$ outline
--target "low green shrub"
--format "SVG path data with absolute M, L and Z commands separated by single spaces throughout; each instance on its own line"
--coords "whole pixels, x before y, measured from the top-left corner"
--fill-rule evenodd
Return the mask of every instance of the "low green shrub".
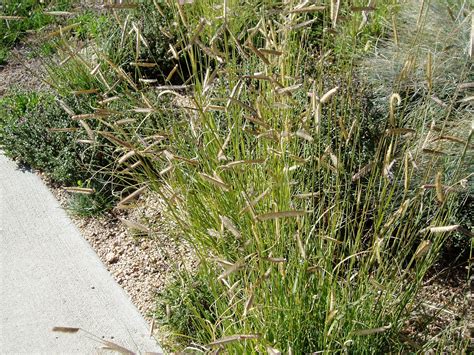
M 71 119 L 57 103 L 53 95 L 28 92 L 11 94 L 1 99 L 2 103 L 0 117 L 2 118 L 1 137 L 2 148 L 7 155 L 33 167 L 48 172 L 55 181 L 70 183 L 80 177 L 76 155 L 78 143 L 76 143 L 78 134 L 73 132 L 56 133 L 50 130 L 58 128 L 62 129 L 69 128 L 77 129 L 77 125 L 71 125 Z
M 60 104 L 55 96 L 49 93 L 31 92 L 13 92 L 0 99 L 0 144 L 6 155 L 32 167 L 43 171 L 49 175 L 53 180 L 66 185 L 76 186 L 78 180 L 87 181 L 88 187 L 94 188 L 102 194 L 109 195 L 112 190 L 107 169 L 111 169 L 110 152 L 106 149 L 100 149 L 86 141 L 91 138 L 80 129 L 80 125 L 77 120 L 73 120 Z M 71 110 L 82 111 L 88 107 L 88 102 L 71 96 L 65 103 Z M 94 202 L 105 208 L 105 200 Z M 90 198 L 82 198 L 81 203 Z

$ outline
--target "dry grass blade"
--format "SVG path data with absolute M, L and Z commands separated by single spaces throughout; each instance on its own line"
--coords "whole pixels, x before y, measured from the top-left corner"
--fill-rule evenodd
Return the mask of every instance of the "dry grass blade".
M 280 351 L 276 349 L 271 347 L 267 347 L 266 350 L 267 350 L 267 354 L 270 355 L 281 355 L 281 352 Z
M 400 105 L 401 101 L 401 96 L 397 93 L 393 93 L 390 97 L 389 106 L 390 110 L 389 123 L 393 126 L 397 125 L 396 124 L 395 119 L 395 106 L 396 106 Z
M 298 231 L 295 235 L 295 237 L 300 254 L 301 257 L 304 261 L 306 258 L 306 249 L 302 240 Z
M 455 231 L 459 229 L 460 227 L 460 225 L 451 225 L 447 226 L 443 226 L 429 227 L 423 230 L 421 232 L 428 231 L 432 233 L 442 233 Z
M 446 154 L 445 152 L 437 150 L 425 148 L 423 148 L 422 151 L 424 153 L 430 154 L 438 156 L 445 156 Z
M 116 137 L 112 134 L 110 132 L 100 131 L 99 133 L 103 136 L 109 140 L 113 143 L 115 143 L 131 150 L 133 150 L 133 147 L 127 142 L 123 140 Z
M 127 2 L 121 3 L 117 3 L 113 2 L 115 3 L 105 4 L 104 3 L 103 8 L 106 9 L 133 9 L 138 7 L 138 4 L 134 3 Z
M 78 128 L 74 128 L 70 127 L 72 128 L 49 128 L 48 131 L 51 132 L 75 132 L 79 129 Z
M 253 339 L 258 339 L 260 336 L 257 334 L 241 334 L 243 335 L 238 335 L 226 336 L 208 344 L 208 346 L 212 346 L 210 347 L 222 345 L 238 341 L 243 341 Z
M 71 119 L 76 120 L 80 120 L 92 118 L 96 117 L 96 114 L 92 113 L 90 114 L 80 114 L 71 116 Z
M 104 55 L 101 56 L 117 74 L 123 79 L 137 92 L 140 90 L 138 88 L 128 74 L 121 68 L 114 64 L 109 58 Z
M 90 140 L 93 141 L 95 140 L 95 137 L 93 132 L 89 125 L 83 120 L 79 120 L 80 125 L 83 127 L 87 134 Z
M 302 28 L 307 27 L 318 21 L 317 17 L 313 19 L 309 20 L 299 23 L 288 28 L 282 28 L 279 32 L 286 30 L 297 30 Z
M 222 179 L 215 174 L 213 175 L 215 176 L 211 176 L 204 173 L 199 173 L 199 176 L 204 180 L 211 183 L 216 186 L 222 189 L 227 192 L 228 191 L 230 190 L 230 186 L 223 182 Z
M 140 223 L 133 221 L 129 220 L 119 217 L 119 220 L 128 228 L 134 230 L 143 231 L 141 232 L 149 233 L 150 231 L 150 229 L 146 226 Z
M 287 259 L 285 258 L 269 257 L 268 257 L 265 259 L 273 263 L 283 263 L 287 261 Z
M 81 25 L 80 23 L 75 23 L 67 26 L 61 27 L 60 26 L 59 30 L 54 31 L 47 34 L 45 36 L 46 39 L 53 38 L 51 37 L 59 36 L 66 32 L 71 30 Z
M 78 139 L 77 142 L 79 143 L 90 144 L 94 144 L 94 141 L 92 140 Z
M 271 55 L 279 56 L 283 54 L 283 52 L 281 51 L 271 49 L 263 48 L 258 48 L 259 51 L 264 54 Z
M 330 14 L 332 23 L 332 27 L 335 28 L 337 24 L 337 21 L 339 12 L 340 4 L 340 0 L 331 0 Z
M 156 67 L 157 65 L 156 63 L 146 62 L 130 62 L 129 64 L 137 67 L 152 68 Z
M 57 98 L 56 99 L 56 100 L 64 111 L 69 115 L 71 116 L 75 116 L 75 114 L 73 110 L 63 101 Z
M 458 100 L 458 102 L 463 103 L 467 103 L 473 101 L 474 101 L 474 95 L 472 96 L 468 96 L 462 99 Z
M 99 108 L 98 107 L 95 111 L 95 115 L 98 117 L 106 117 L 112 115 L 121 114 L 124 112 L 120 112 L 115 110 L 111 110 Z
M 373 163 L 369 163 L 364 166 L 356 173 L 352 176 L 352 181 L 354 182 L 365 176 L 368 172 L 372 169 Z
M 135 108 L 130 110 L 131 112 L 142 113 L 152 113 L 156 111 L 155 109 L 151 108 Z
M 314 197 L 318 197 L 320 194 L 320 192 L 309 192 L 307 193 L 303 193 L 294 195 L 295 198 L 302 199 Z
M 266 65 L 270 65 L 270 63 L 263 53 L 256 48 L 252 43 L 247 43 L 247 47 L 263 61 Z
M 143 83 L 150 84 L 152 84 L 158 82 L 158 79 L 151 79 L 139 78 L 138 80 Z
M 118 160 L 118 164 L 122 164 L 123 163 L 130 158 L 136 154 L 134 150 L 132 150 L 130 151 L 125 154 Z
M 289 11 L 288 13 L 306 13 L 311 12 L 324 11 L 326 7 L 324 6 L 315 5 L 312 5 L 304 7 L 296 8 L 295 8 Z
M 304 216 L 304 215 L 308 213 L 306 211 L 298 210 L 290 210 L 292 211 L 287 211 L 273 212 L 261 214 L 256 217 L 258 220 L 263 221 L 274 219 L 285 218 L 291 218 Z
M 198 26 L 191 37 L 189 41 L 189 44 L 194 44 L 197 39 L 204 29 L 205 25 L 209 24 L 208 23 L 207 19 L 201 18 Z
M 115 343 L 105 340 L 100 340 L 105 346 L 102 348 L 106 350 L 111 350 L 117 352 L 121 354 L 130 355 L 134 355 L 136 354 L 132 351 Z
M 272 81 L 272 78 L 269 76 L 268 76 L 261 72 L 257 72 L 252 75 L 244 75 L 243 78 L 246 79 L 250 79 L 263 80 Z
M 444 202 L 446 197 L 445 194 L 442 183 L 442 174 L 443 173 L 439 172 L 436 174 L 435 183 L 436 196 L 439 202 L 442 203 Z
M 433 233 L 445 233 L 454 232 L 454 231 L 462 233 L 469 237 L 474 238 L 474 233 L 465 228 L 460 225 L 450 225 L 448 226 L 433 226 L 425 228 L 421 230 L 420 229 L 420 233 L 430 232 Z
M 169 44 L 169 53 L 170 51 L 172 55 L 175 60 L 179 60 L 179 55 L 177 51 L 173 45 Z
M 275 89 L 278 94 L 289 94 L 299 89 L 303 84 L 299 83 L 301 84 L 297 84 L 287 87 Z
M 411 202 L 411 199 L 406 199 L 401 205 L 395 212 L 388 221 L 384 224 L 384 228 L 387 228 L 391 226 L 399 217 L 403 216 L 406 211 L 408 208 Z
M 20 16 L 14 16 L 0 15 L 0 20 L 19 20 L 26 19 L 26 17 Z
M 222 55 L 214 48 L 210 48 L 206 46 L 198 39 L 196 39 L 195 43 L 201 48 L 204 53 L 210 57 L 214 58 L 221 64 L 223 64 L 225 62 Z
M 117 205 L 117 208 L 121 208 L 118 206 L 122 206 L 127 204 L 136 198 L 144 191 L 147 189 L 147 186 L 143 186 L 121 200 L 119 202 Z
M 76 95 L 80 95 L 85 94 L 85 95 L 89 94 L 93 94 L 98 93 L 99 90 L 97 89 L 84 89 L 82 90 L 72 91 L 72 94 Z
M 339 89 L 339 87 L 335 87 L 324 94 L 319 100 L 321 104 L 327 103 L 330 99 Z
M 463 83 L 458 85 L 458 89 L 461 90 L 467 90 L 473 88 L 474 88 L 474 82 L 466 82 L 468 83 Z
M 244 306 L 244 311 L 243 316 L 246 317 L 246 316 L 251 309 L 253 304 L 254 298 L 254 293 L 255 292 L 251 291 L 250 295 L 247 300 Z
M 257 119 L 258 115 L 254 115 L 253 117 L 245 116 L 245 119 L 249 120 L 251 122 L 256 124 L 257 125 L 261 126 L 262 128 L 269 129 L 269 125 L 262 121 L 262 120 L 258 118 Z
M 47 11 L 42 13 L 53 16 L 70 16 L 75 15 L 75 13 L 66 11 Z
M 467 143 L 466 141 L 460 138 L 453 136 L 447 135 L 443 135 L 433 139 L 432 142 L 438 141 L 441 140 L 447 140 L 452 142 L 461 144 L 466 145 Z
M 419 245 L 415 252 L 414 257 L 414 259 L 418 259 L 422 257 L 428 253 L 432 245 L 432 242 L 429 240 L 423 240 Z
M 116 100 L 121 98 L 118 96 L 114 96 L 112 97 L 111 97 L 104 99 L 100 101 L 98 101 L 98 103 L 99 105 L 103 105 Z
M 393 178 L 393 174 L 392 169 L 396 162 L 396 159 L 394 159 L 391 161 L 386 163 L 383 168 L 383 176 L 386 178 L 391 180 Z
M 161 85 L 163 86 L 158 86 L 154 87 L 155 90 L 160 91 L 177 90 L 185 90 L 189 88 L 189 86 L 187 85 Z
M 72 327 L 68 327 L 56 326 L 52 328 L 52 331 L 56 332 L 69 333 L 76 333 L 80 331 L 81 329 L 82 328 Z
M 245 207 L 240 211 L 240 215 L 241 214 L 249 210 L 250 210 L 262 199 L 271 191 L 271 188 L 268 187 L 268 188 L 253 200 Z
M 239 166 L 246 165 L 256 164 L 260 164 L 265 162 L 265 159 L 254 159 L 250 160 L 242 160 L 230 162 L 227 164 L 218 167 L 221 169 L 226 170 L 234 168 Z
M 417 132 L 413 129 L 405 128 L 392 128 L 386 130 L 386 134 L 391 135 L 410 134 L 414 134 Z
M 296 136 L 297 136 L 306 140 L 310 142 L 312 142 L 314 140 L 313 137 L 304 130 L 302 129 L 298 130 L 297 129 Z
M 100 339 L 100 338 L 81 328 L 75 327 L 70 327 L 56 326 L 52 328 L 52 332 L 57 332 L 73 334 L 77 333 L 80 331 L 82 331 L 93 337 L 93 339 L 94 339 L 101 343 L 105 345 L 102 349 L 112 350 L 121 354 L 134 355 L 135 355 L 135 353 L 115 343 L 106 340 Z
M 471 13 L 471 29 L 469 45 L 469 56 L 472 60 L 474 57 L 474 13 Z
M 179 66 L 177 63 L 170 72 L 166 78 L 165 81 L 170 81 L 171 79 L 177 71 Z
M 434 95 L 432 95 L 431 98 L 433 101 L 442 107 L 446 107 L 449 106 L 440 99 Z
M 196 160 L 198 159 L 190 159 L 176 155 L 172 154 L 170 159 L 168 156 L 169 161 L 170 160 L 175 160 L 182 161 L 189 164 L 193 166 L 198 166 L 199 164 L 200 163 Z
M 231 137 L 234 126 L 232 126 L 229 131 L 229 132 L 220 149 L 217 156 L 218 160 L 219 161 L 223 161 L 229 159 L 225 156 L 224 151 L 226 148 L 231 139 Z
M 217 279 L 219 280 L 223 280 L 224 279 L 231 274 L 243 268 L 244 265 L 242 263 L 238 262 L 238 263 L 233 264 L 228 267 L 227 268 Z
M 354 332 L 354 335 L 361 336 L 375 334 L 384 332 L 390 329 L 391 329 L 392 325 L 390 323 L 389 325 L 376 328 L 367 329 L 359 330 Z
M 84 194 L 89 195 L 95 193 L 95 190 L 91 188 L 72 187 L 64 187 L 64 190 L 69 192 L 76 193 Z
M 223 227 L 229 231 L 235 238 L 240 239 L 241 239 L 241 234 L 240 232 L 230 218 L 229 218 L 225 216 L 220 216 L 221 224 L 222 222 Z

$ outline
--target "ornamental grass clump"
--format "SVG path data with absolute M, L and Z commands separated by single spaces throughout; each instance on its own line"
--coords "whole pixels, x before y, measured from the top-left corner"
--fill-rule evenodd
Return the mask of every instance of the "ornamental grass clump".
M 387 14 L 400 16 L 389 1 L 371 5 L 350 6 L 334 0 L 318 6 L 307 1 L 229 1 L 156 2 L 142 20 L 145 27 L 148 16 L 161 16 L 164 8 L 172 15 L 176 38 L 165 54 L 176 60 L 163 82 L 125 70 L 131 62 L 114 63 L 96 48 L 98 61 L 95 65 L 79 62 L 98 83 L 99 104 L 90 119 L 102 122 L 104 128 L 94 133 L 106 139 L 118 154 L 115 175 L 137 182 L 125 192 L 119 205 L 125 205 L 144 189 L 151 189 L 166 201 L 168 211 L 199 258 L 199 268 L 183 277 L 183 299 L 164 296 L 169 302 L 161 311 L 165 322 L 174 327 L 181 344 L 205 351 L 292 353 L 325 352 L 374 353 L 425 350 L 425 344 L 412 343 L 403 330 L 417 303 L 413 302 L 426 274 L 451 233 L 467 230 L 451 226 L 458 194 L 466 190 L 462 182 L 470 177 L 463 168 L 469 156 L 472 134 L 447 141 L 458 145 L 462 154 L 441 154 L 436 147 L 424 144 L 427 124 L 411 113 L 412 106 L 402 91 L 391 90 L 386 97 L 375 94 L 385 108 L 375 115 L 365 94 L 371 85 L 356 77 L 358 60 L 342 47 L 351 45 L 358 56 L 367 46 L 367 39 L 381 34 L 381 23 Z M 140 62 L 144 43 L 138 30 L 122 15 L 115 16 L 123 34 L 136 45 L 134 62 Z M 445 131 L 444 118 L 439 119 L 439 136 L 453 136 Z M 457 100 L 445 100 L 452 113 L 457 107 Z M 456 347 L 461 350 L 468 342 L 458 337 Z M 170 77 L 181 74 L 183 83 L 175 84 Z M 179 283 L 170 286 L 170 295 L 176 295 Z M 421 92 L 422 100 L 429 100 L 429 92 Z M 432 75 L 432 87 L 437 86 L 437 77 Z M 427 12 L 419 11 L 419 17 L 424 20 Z

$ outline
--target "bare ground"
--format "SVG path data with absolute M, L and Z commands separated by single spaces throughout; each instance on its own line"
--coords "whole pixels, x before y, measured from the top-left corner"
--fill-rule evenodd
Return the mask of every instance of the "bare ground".
M 0 65 L 0 96 L 5 95 L 8 90 L 14 89 L 37 90 L 45 90 L 47 87 L 45 83 L 41 80 L 38 73 L 41 66 L 41 62 L 40 58 L 31 58 L 27 59 L 27 62 L 23 61 L 27 58 L 29 51 L 26 46 L 18 47 L 13 51 L 7 65 Z

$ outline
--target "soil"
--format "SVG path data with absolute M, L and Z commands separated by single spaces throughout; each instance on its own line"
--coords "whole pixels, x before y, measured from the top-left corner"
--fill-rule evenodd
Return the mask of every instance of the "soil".
M 38 74 L 41 67 L 41 62 L 40 58 L 27 58 L 30 52 L 26 46 L 19 46 L 13 50 L 7 64 L 5 65 L 0 65 L 0 96 L 5 95 L 9 90 L 14 89 L 37 90 L 44 90 L 47 88 L 46 84 L 42 81 L 40 75 Z
M 445 333 L 449 333 L 449 338 L 453 344 L 455 339 L 463 339 L 470 342 L 470 349 L 474 351 L 474 279 L 471 275 L 471 280 L 467 281 L 468 275 L 468 270 L 465 264 L 447 266 L 440 264 L 436 264 L 429 273 L 417 296 L 410 321 L 405 326 L 404 333 L 415 348 L 422 344 L 435 339 Z M 455 353 L 458 349 L 451 348 L 448 342 L 443 350 Z

